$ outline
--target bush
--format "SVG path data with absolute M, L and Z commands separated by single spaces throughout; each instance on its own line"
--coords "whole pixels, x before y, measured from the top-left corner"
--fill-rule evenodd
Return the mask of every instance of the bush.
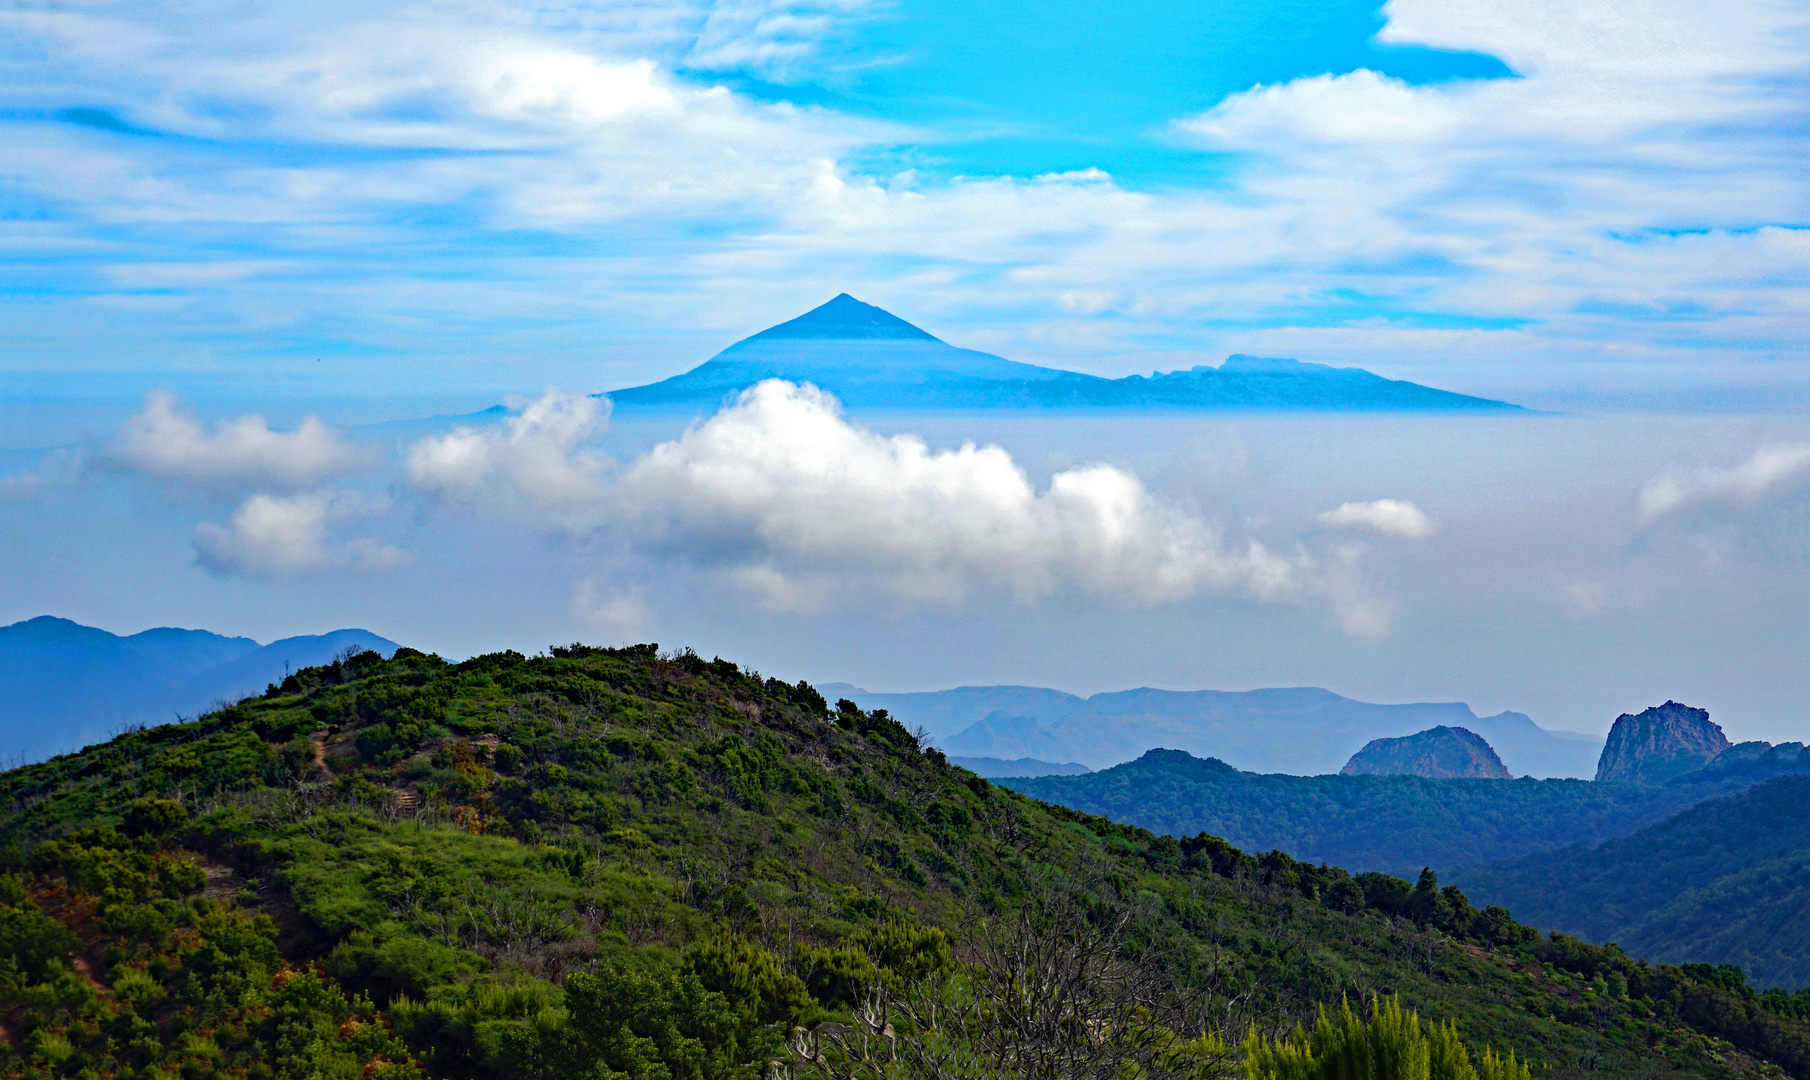
M 1345 1080 L 1352 1077 L 1373 1080 L 1532 1080 L 1529 1068 L 1510 1055 L 1500 1059 L 1487 1049 L 1475 1066 L 1452 1025 L 1434 1024 L 1423 1030 L 1416 1013 L 1402 1009 L 1398 998 L 1372 999 L 1369 1020 L 1360 1020 L 1345 1001 L 1337 1018 L 1330 1017 L 1322 1007 L 1311 1035 L 1298 1025 L 1289 1037 L 1272 1043 L 1253 1031 L 1243 1046 L 1248 1080 Z

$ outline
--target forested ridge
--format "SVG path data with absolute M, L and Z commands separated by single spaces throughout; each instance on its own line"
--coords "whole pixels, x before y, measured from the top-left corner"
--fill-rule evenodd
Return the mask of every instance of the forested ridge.
M 1508 904 L 1528 920 L 1597 940 L 1616 940 L 1642 955 L 1739 965 L 1763 985 L 1779 988 L 1810 987 L 1810 776 L 1781 776 L 1736 795 L 1703 803 L 1666 821 L 1596 847 L 1581 846 L 1461 871 L 1466 885 Z
M 129 732 L 106 744 L 0 775 L 0 1075 L 22 1077 L 569 1078 L 1308 1076 L 1353 1054 L 1421 1063 L 1409 1073 L 1459 1080 L 1586 1075 L 1810 1075 L 1810 1029 L 1784 999 L 1758 997 L 1733 970 L 1640 964 L 1615 948 L 1537 934 L 1424 872 L 1413 882 L 1241 851 L 1213 836 L 1171 837 L 1031 800 L 952 766 L 888 716 L 693 654 L 570 646 L 534 659 L 506 651 L 453 664 L 403 648 L 390 660 L 369 652 L 296 673 L 264 695 L 191 722 Z
M 1246 773 L 1213 758 L 1200 759 L 1176 750 L 1151 750 L 1137 760 L 1085 775 L 1000 779 L 1000 783 L 1034 797 L 1174 836 L 1208 832 L 1250 850 L 1281 849 L 1302 860 L 1411 875 L 1423 864 L 1443 868 L 1465 867 L 1578 844 L 1594 845 L 1664 819 L 1697 803 L 1744 789 L 1760 778 L 1751 770 L 1726 771 L 1665 785 L 1596 782 L 1567 779 L 1436 779 L 1404 775 L 1298 775 Z

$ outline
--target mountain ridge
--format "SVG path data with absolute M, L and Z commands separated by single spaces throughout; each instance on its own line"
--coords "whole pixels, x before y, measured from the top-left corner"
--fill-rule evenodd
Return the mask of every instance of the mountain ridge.
M 1018 362 L 952 345 L 891 313 L 842 293 L 815 309 L 737 341 L 693 369 L 656 382 L 605 392 L 615 408 L 714 408 L 760 381 L 776 378 L 814 384 L 853 408 L 1057 409 L 1072 408 L 1241 411 L 1294 410 L 1321 411 L 1433 410 L 1445 411 L 1527 412 L 1512 404 L 1385 378 L 1359 368 L 1341 368 L 1295 360 L 1234 354 L 1222 365 L 1114 379 Z
M 263 645 L 248 637 L 230 637 L 205 630 L 159 627 L 124 636 L 48 614 L 0 627 L 0 755 L 37 757 L 74 750 L 127 726 L 162 722 L 178 715 L 195 715 L 222 700 L 259 692 L 291 670 L 320 663 L 348 647 L 394 650 L 397 644 L 365 630 L 350 629 L 286 638 Z
M 877 694 L 846 683 L 825 684 L 827 693 L 847 697 L 869 708 L 885 708 L 911 726 L 923 726 L 940 747 L 993 712 L 1032 719 L 1055 741 L 1057 756 L 1099 769 L 1133 760 L 1145 751 L 1160 746 L 1223 759 L 1256 773 L 1336 774 L 1352 754 L 1373 738 L 1398 737 L 1443 724 L 1473 730 L 1489 741 L 1505 766 L 1517 775 L 1588 777 L 1596 765 L 1602 743 L 1596 737 L 1541 728 L 1524 714 L 1510 711 L 1481 718 L 1465 704 L 1428 702 L 1383 705 L 1357 701 L 1320 687 L 1290 687 L 1240 691 L 1172 691 L 1145 687 L 1080 696 L 1048 688 L 1005 685 L 960 687 L 939 691 Z M 990 756 L 1047 758 L 1048 745 L 1038 752 L 994 742 Z
M 1749 789 L 1756 781 L 1736 776 L 1690 783 L 1651 785 L 1569 779 L 1435 779 L 1410 775 L 1299 775 L 1251 773 L 1214 758 L 1201 758 L 1175 749 L 1154 749 L 1133 761 L 1083 775 L 1001 779 L 999 783 L 1037 799 L 1175 836 L 1207 832 L 1247 850 L 1278 850 L 1298 859 L 1407 876 L 1428 865 L 1441 872 L 1585 844 L 1599 844 L 1656 824 L 1694 805 Z

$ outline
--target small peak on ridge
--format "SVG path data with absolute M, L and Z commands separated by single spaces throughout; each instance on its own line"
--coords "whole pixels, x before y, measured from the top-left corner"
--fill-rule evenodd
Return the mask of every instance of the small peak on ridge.
M 760 332 L 744 340 L 824 339 L 839 340 L 880 339 L 937 341 L 934 336 L 880 308 L 860 301 L 844 292 L 825 303 L 798 317 Z

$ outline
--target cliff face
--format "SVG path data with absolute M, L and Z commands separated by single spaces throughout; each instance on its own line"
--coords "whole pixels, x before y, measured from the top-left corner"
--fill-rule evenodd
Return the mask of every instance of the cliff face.
M 1511 775 L 1487 741 L 1467 729 L 1439 726 L 1406 737 L 1371 740 L 1341 768 L 1341 775 L 1412 775 L 1438 779 L 1453 778 L 1510 779 Z
M 1731 746 L 1719 726 L 1711 722 L 1707 711 L 1668 700 L 1664 705 L 1650 708 L 1637 715 L 1623 714 L 1615 721 L 1600 758 L 1595 779 L 1599 781 L 1618 781 L 1656 784 L 1703 767 Z

